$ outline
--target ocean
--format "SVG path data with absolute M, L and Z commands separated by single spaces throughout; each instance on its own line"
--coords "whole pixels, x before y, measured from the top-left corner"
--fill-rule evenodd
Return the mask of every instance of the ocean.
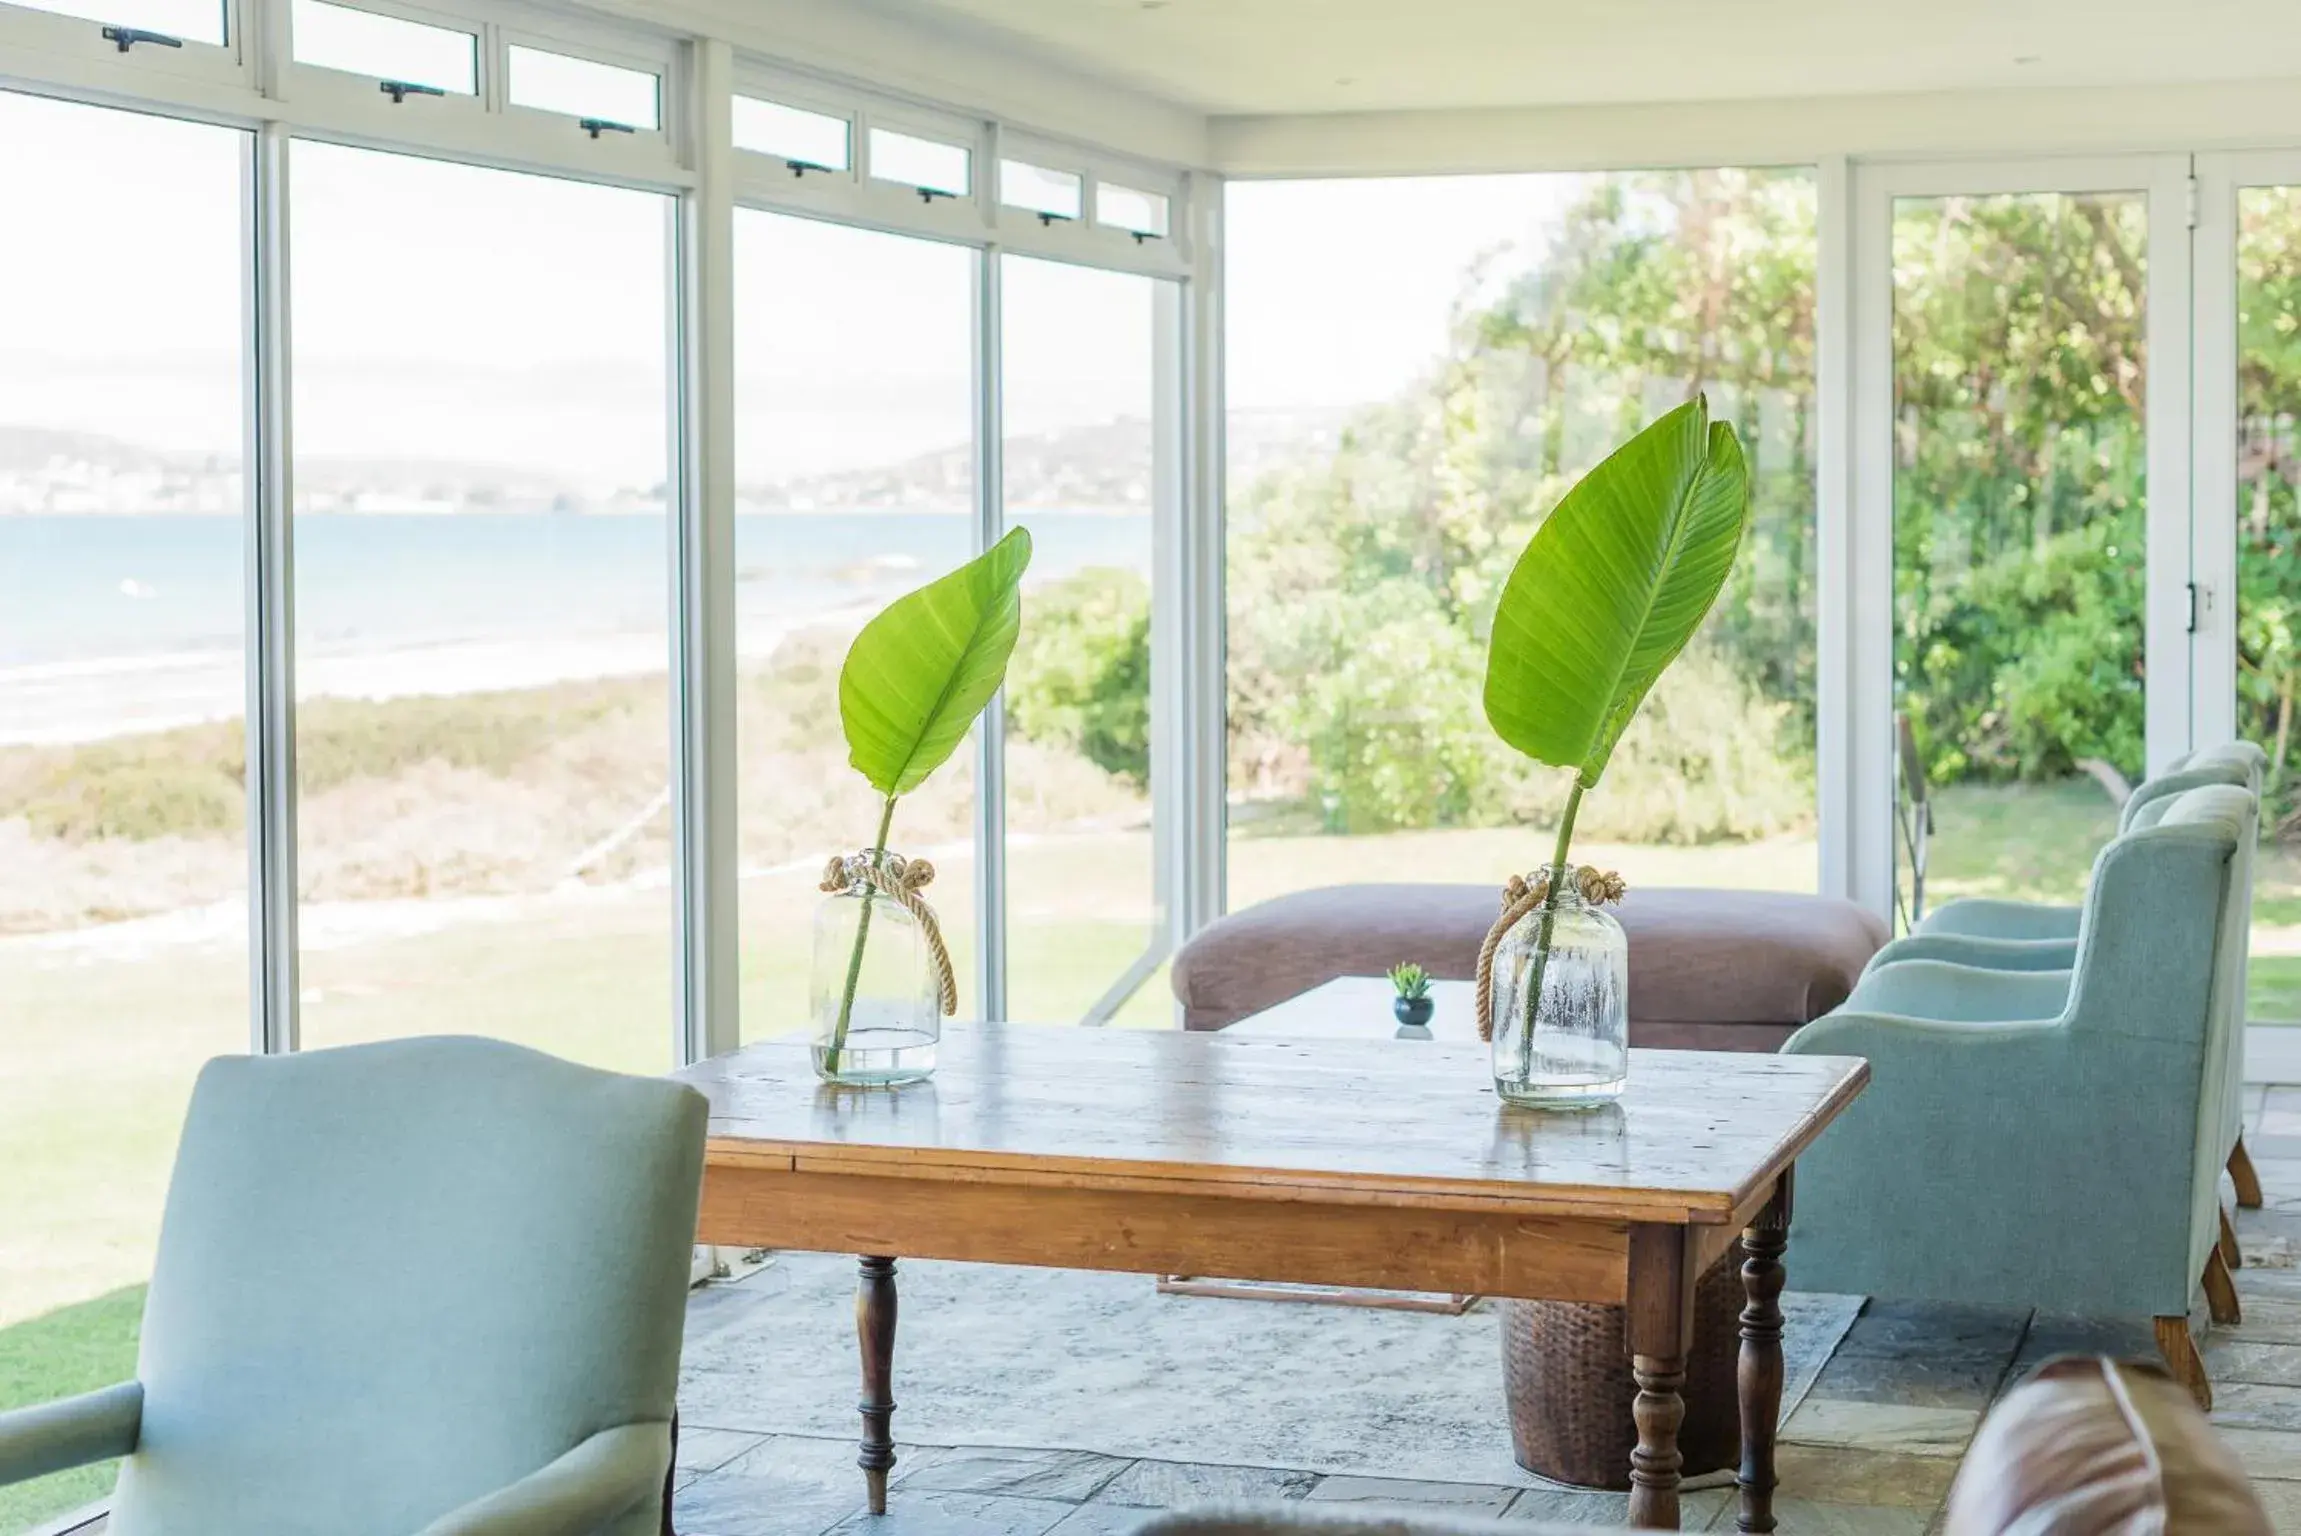
M 296 524 L 298 692 L 373 696 L 538 685 L 568 677 L 661 670 L 668 642 L 669 525 L 649 516 L 460 513 L 301 516 Z M 81 740 L 238 713 L 244 553 L 240 518 L 220 515 L 19 515 L 0 517 L 0 742 Z M 792 627 L 825 614 L 876 606 L 964 561 L 971 549 L 970 519 L 953 513 L 751 514 L 737 518 L 738 646 L 762 654 Z M 1151 533 L 1148 513 L 1031 512 L 1020 517 L 1035 535 L 1034 581 L 1105 565 L 1150 573 Z

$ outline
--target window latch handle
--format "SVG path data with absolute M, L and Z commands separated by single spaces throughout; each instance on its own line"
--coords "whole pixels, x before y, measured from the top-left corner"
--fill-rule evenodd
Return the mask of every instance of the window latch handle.
M 163 33 L 134 27 L 106 25 L 101 30 L 102 38 L 115 44 L 119 52 L 125 54 L 138 44 L 147 44 L 179 49 L 185 46 L 182 39 Z
M 395 104 L 401 104 L 410 95 L 444 97 L 445 92 L 441 87 L 393 80 L 379 81 L 379 92 L 390 96 Z
M 586 117 L 578 120 L 578 126 L 594 140 L 598 140 L 603 133 L 611 132 L 625 134 L 632 134 L 636 132 L 633 126 L 605 119 Z

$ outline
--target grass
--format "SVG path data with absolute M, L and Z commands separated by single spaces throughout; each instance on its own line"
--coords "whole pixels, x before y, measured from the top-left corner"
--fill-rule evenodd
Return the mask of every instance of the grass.
M 143 1286 L 132 1285 L 0 1330 L 0 1412 L 62 1399 L 128 1380 L 134 1375 L 143 1304 Z M 0 1531 L 18 1532 L 104 1497 L 114 1485 L 116 1462 L 75 1469 L 0 1489 Z

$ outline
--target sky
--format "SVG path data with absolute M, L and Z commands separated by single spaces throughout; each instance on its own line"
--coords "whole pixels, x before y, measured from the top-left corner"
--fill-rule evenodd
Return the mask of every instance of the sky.
M 658 484 L 666 464 L 669 202 L 663 196 L 301 141 L 292 148 L 291 251 L 298 453 L 331 458 L 416 458 L 545 468 L 598 487 Z M 236 454 L 240 435 L 240 197 L 244 137 L 233 131 L 0 92 L 0 142 L 43 147 L 0 162 L 0 208 L 47 239 L 0 238 L 0 423 L 88 430 L 159 448 Z M 1472 261 L 1499 244 L 1540 234 L 1584 177 L 1514 176 L 1234 185 L 1227 201 L 1229 402 L 1234 409 L 1326 408 L 1389 398 L 1446 346 L 1448 317 Z M 745 483 L 883 465 L 967 442 L 970 418 L 972 251 L 748 210 L 736 228 L 738 475 Z M 1154 279 L 1008 257 L 1004 278 L 1007 431 L 1020 435 L 1149 414 Z

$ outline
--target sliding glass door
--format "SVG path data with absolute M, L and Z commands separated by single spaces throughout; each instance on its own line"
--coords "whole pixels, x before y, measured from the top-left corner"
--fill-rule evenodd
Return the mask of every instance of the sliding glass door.
M 1891 852 L 1891 896 L 1903 924 L 1961 894 L 2075 902 L 2129 787 L 2188 747 L 2188 486 L 2181 454 L 2187 409 L 2187 249 L 2185 161 L 2143 158 L 2067 164 L 1870 168 L 1858 176 L 1857 428 L 1863 453 L 1856 514 L 1855 654 L 1878 665 L 1854 738 L 1870 858 Z
M 2296 696 L 2301 693 L 2301 153 L 2200 156 L 2196 258 L 2196 533 L 2195 733 L 2200 742 L 2241 739 L 2258 743 L 2268 756 L 2252 894 L 2248 1014 L 2257 1023 L 2301 1024 L 2301 800 L 2296 797 Z

